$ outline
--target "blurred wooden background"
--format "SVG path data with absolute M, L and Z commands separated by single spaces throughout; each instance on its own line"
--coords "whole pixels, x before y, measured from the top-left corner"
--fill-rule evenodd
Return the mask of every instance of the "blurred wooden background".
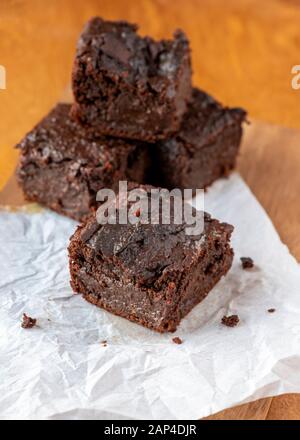
M 210 92 L 225 104 L 245 107 L 252 118 L 292 128 L 300 128 L 300 90 L 293 90 L 291 86 L 291 67 L 300 63 L 300 0 L 97 0 L 0 0 L 0 64 L 5 67 L 7 75 L 7 89 L 0 92 L 0 191 L 13 173 L 18 153 L 12 148 L 22 137 L 56 102 L 69 82 L 76 40 L 84 22 L 93 15 L 99 15 L 111 19 L 125 19 L 139 23 L 141 32 L 158 38 L 170 36 L 176 27 L 186 30 L 191 42 L 195 84 Z M 269 141 L 258 145 L 247 143 L 240 162 L 240 172 L 269 213 L 284 240 L 299 259 L 300 255 L 299 222 L 300 158 L 300 133 L 268 125 L 267 132 Z M 267 419 L 300 419 L 300 399 L 298 394 L 271 399 L 265 399 L 217 414 L 214 418 Z M 276 196 L 273 190 L 283 179 L 284 186 Z M 271 141 L 277 139 L 277 134 L 283 142 L 272 149 Z M 14 187 L 10 186 L 5 197 L 13 197 Z
M 0 65 L 5 66 L 7 73 L 7 90 L 0 90 L 0 189 L 14 168 L 17 155 L 11 148 L 56 101 L 69 80 L 76 39 L 85 21 L 93 15 L 98 14 L 111 19 L 123 18 L 139 23 L 141 32 L 158 37 L 169 36 L 177 26 L 186 31 L 191 41 L 193 53 L 194 83 L 215 95 L 226 104 L 244 106 L 252 117 L 292 127 L 300 127 L 300 92 L 291 88 L 291 67 L 300 63 L 300 0 L 294 0 L 84 0 L 0 0 Z

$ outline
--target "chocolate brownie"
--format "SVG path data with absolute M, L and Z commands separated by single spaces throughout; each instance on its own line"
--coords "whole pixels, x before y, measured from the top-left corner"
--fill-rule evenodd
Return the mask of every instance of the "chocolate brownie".
M 242 123 L 245 119 L 247 113 L 239 108 L 230 108 L 224 107 L 203 91 L 193 88 L 193 98 L 185 115 L 179 132 L 167 140 L 158 142 L 152 150 L 154 167 L 152 174 L 152 183 L 169 188 L 195 188 L 204 189 L 217 179 L 228 174 L 233 169 L 235 165 L 242 134 Z
M 142 37 L 137 34 L 138 26 L 122 21 L 105 21 L 98 17 L 90 20 L 86 25 L 79 39 L 72 75 L 72 84 L 75 103 L 72 109 L 72 115 L 80 121 L 93 126 L 103 134 L 126 138 L 149 141 L 165 138 L 178 129 L 192 92 L 191 81 L 191 68 L 189 43 L 183 31 L 176 31 L 173 40 L 155 41 L 149 37 Z
M 204 217 L 204 227 L 202 232 L 197 235 L 187 235 L 186 224 L 175 224 L 174 211 L 171 210 L 171 223 L 142 224 L 142 214 L 135 219 L 137 224 L 98 224 L 95 214 L 84 224 L 78 227 L 69 244 L 69 255 L 71 279 L 71 285 L 74 291 L 82 294 L 86 300 L 112 313 L 123 317 L 159 332 L 175 331 L 182 318 L 186 316 L 194 306 L 204 299 L 209 292 L 232 265 L 233 251 L 230 246 L 230 237 L 233 229 L 231 225 L 220 222 L 203 213 Z M 145 185 L 146 198 L 150 198 L 152 187 Z
M 119 180 L 132 180 L 143 183 L 148 161 L 147 147 L 141 143 L 100 136 L 74 122 L 70 117 L 70 104 L 60 103 L 16 146 L 22 151 L 17 175 L 27 200 L 40 203 L 60 213 L 68 216 L 76 220 L 83 220 L 96 205 L 96 194 L 99 189 L 104 188 L 117 189 Z

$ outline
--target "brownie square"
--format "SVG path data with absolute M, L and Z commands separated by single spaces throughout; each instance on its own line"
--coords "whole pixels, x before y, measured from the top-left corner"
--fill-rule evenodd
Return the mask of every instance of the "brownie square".
M 25 137 L 17 146 L 21 151 L 20 161 L 17 172 L 18 180 L 28 201 L 37 202 L 55 211 L 80 221 L 84 219 L 96 206 L 96 194 L 102 187 L 116 189 L 120 180 L 132 180 L 143 183 L 148 163 L 148 152 L 144 144 L 137 142 L 133 143 L 119 139 L 100 136 L 74 122 L 70 117 L 70 104 L 60 103 L 29 133 Z
M 99 224 L 95 215 L 77 229 L 70 241 L 69 250 L 71 285 L 74 291 L 82 294 L 86 300 L 115 314 L 159 332 L 175 331 L 182 318 L 186 316 L 192 308 L 205 298 L 211 289 L 231 267 L 233 256 L 233 251 L 230 246 L 230 237 L 233 230 L 232 226 L 211 218 L 208 214 L 204 214 L 204 230 L 197 235 L 187 235 L 184 224 L 175 224 L 173 211 L 170 224 L 152 223 L 144 224 L 140 221 L 142 214 L 139 210 L 136 214 L 137 224 Z M 152 186 L 139 187 L 146 189 L 146 198 L 150 197 Z
M 178 133 L 166 140 L 158 142 L 151 151 L 154 165 L 152 173 L 151 183 L 168 188 L 194 188 L 204 189 L 217 179 L 228 174 L 235 166 L 242 135 L 242 124 L 246 117 L 246 112 L 240 108 L 230 108 L 224 107 L 213 98 L 201 90 L 194 88 L 192 100 L 185 115 L 180 129 Z
M 72 84 L 75 101 L 72 110 L 73 117 L 82 122 L 93 126 L 103 134 L 126 138 L 148 141 L 152 141 L 165 138 L 178 129 L 192 92 L 191 81 L 191 68 L 189 43 L 183 32 L 176 31 L 172 40 L 155 41 L 149 37 L 140 37 L 137 33 L 137 26 L 123 21 L 105 21 L 97 17 L 90 20 L 86 25 L 79 39 L 72 75 Z

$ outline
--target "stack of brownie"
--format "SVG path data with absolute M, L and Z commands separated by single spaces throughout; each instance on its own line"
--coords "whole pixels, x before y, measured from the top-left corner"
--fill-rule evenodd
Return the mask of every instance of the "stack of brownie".
M 73 105 L 59 104 L 30 132 L 18 146 L 22 151 L 18 177 L 27 199 L 43 204 L 56 211 L 78 220 L 84 220 L 96 205 L 96 192 L 103 187 L 117 188 L 119 180 L 128 180 L 170 188 L 205 188 L 216 179 L 226 174 L 234 167 L 242 133 L 241 125 L 246 113 L 240 108 L 224 108 L 209 95 L 192 86 L 189 42 L 183 32 L 177 31 L 172 40 L 155 41 L 148 37 L 140 37 L 137 33 L 137 27 L 125 22 L 109 22 L 96 17 L 87 23 L 79 39 L 72 77 L 72 84 L 75 101 Z
M 88 22 L 79 38 L 72 76 L 74 104 L 59 103 L 18 145 L 21 155 L 17 175 L 27 200 L 38 202 L 62 214 L 83 222 L 72 238 L 69 250 L 72 287 L 90 301 L 112 312 L 159 331 L 172 331 L 193 306 L 203 299 L 213 286 L 230 268 L 233 254 L 229 244 L 232 227 L 206 216 L 204 232 L 193 241 L 176 225 L 121 226 L 117 225 L 96 226 L 96 194 L 102 187 L 117 190 L 119 181 L 123 180 L 169 188 L 204 188 L 234 168 L 242 134 L 242 124 L 247 113 L 239 108 L 226 108 L 204 92 L 192 87 L 189 43 L 184 33 L 177 30 L 172 40 L 155 41 L 149 37 L 142 37 L 137 34 L 137 27 L 124 21 L 112 22 L 94 18 Z M 119 252 L 114 251 L 117 242 L 128 243 Z M 147 192 L 151 192 L 151 186 L 145 186 Z

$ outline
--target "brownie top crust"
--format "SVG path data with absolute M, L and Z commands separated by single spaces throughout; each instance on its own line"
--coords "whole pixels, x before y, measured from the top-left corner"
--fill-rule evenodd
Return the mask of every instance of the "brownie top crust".
M 176 138 L 183 141 L 192 150 L 194 145 L 197 149 L 214 141 L 225 128 L 232 125 L 240 125 L 246 118 L 246 111 L 241 108 L 230 108 L 222 106 L 221 104 L 212 97 L 203 91 L 197 88 L 194 88 L 192 98 L 187 111 L 183 118 L 181 126 Z
M 54 108 L 41 122 L 36 125 L 32 131 L 28 133 L 16 147 L 22 150 L 23 154 L 30 153 L 30 157 L 35 159 L 38 164 L 40 162 L 45 164 L 53 162 L 57 163 L 68 160 L 76 160 L 93 164 L 98 167 L 110 167 L 109 163 L 113 160 L 114 155 L 122 156 L 121 152 L 134 149 L 137 142 L 133 143 L 120 139 L 101 136 L 94 130 L 88 129 L 73 121 L 69 116 L 71 104 L 63 103 L 59 103 Z
M 211 243 L 226 236 L 229 241 L 233 229 L 231 225 L 212 219 L 209 214 L 204 213 L 204 231 L 197 235 L 187 235 L 185 221 L 181 224 L 174 224 L 174 210 L 171 209 L 170 224 L 141 224 L 139 215 L 136 224 L 112 224 L 100 225 L 95 216 L 91 217 L 85 226 L 81 228 L 80 238 L 82 242 L 89 250 L 93 260 L 95 256 L 102 261 L 109 261 L 116 267 L 126 274 L 127 279 L 139 286 L 161 288 L 165 280 L 178 282 L 182 273 L 186 271 L 205 254 L 210 247 Z M 146 190 L 146 197 L 150 198 L 152 186 L 138 186 Z
M 146 82 L 154 91 L 159 92 L 164 79 L 169 79 L 176 78 L 178 70 L 183 58 L 189 57 L 189 44 L 185 35 L 182 31 L 178 30 L 174 33 L 174 40 L 168 40 L 155 41 L 149 37 L 142 37 L 137 34 L 138 27 L 125 21 L 105 21 L 99 17 L 94 17 L 86 24 L 78 42 L 77 49 L 77 58 L 86 65 L 86 70 L 102 70 L 106 71 L 108 76 L 112 75 L 115 79 L 115 75 L 120 76 L 127 82 L 136 84 L 136 81 L 141 89 Z

